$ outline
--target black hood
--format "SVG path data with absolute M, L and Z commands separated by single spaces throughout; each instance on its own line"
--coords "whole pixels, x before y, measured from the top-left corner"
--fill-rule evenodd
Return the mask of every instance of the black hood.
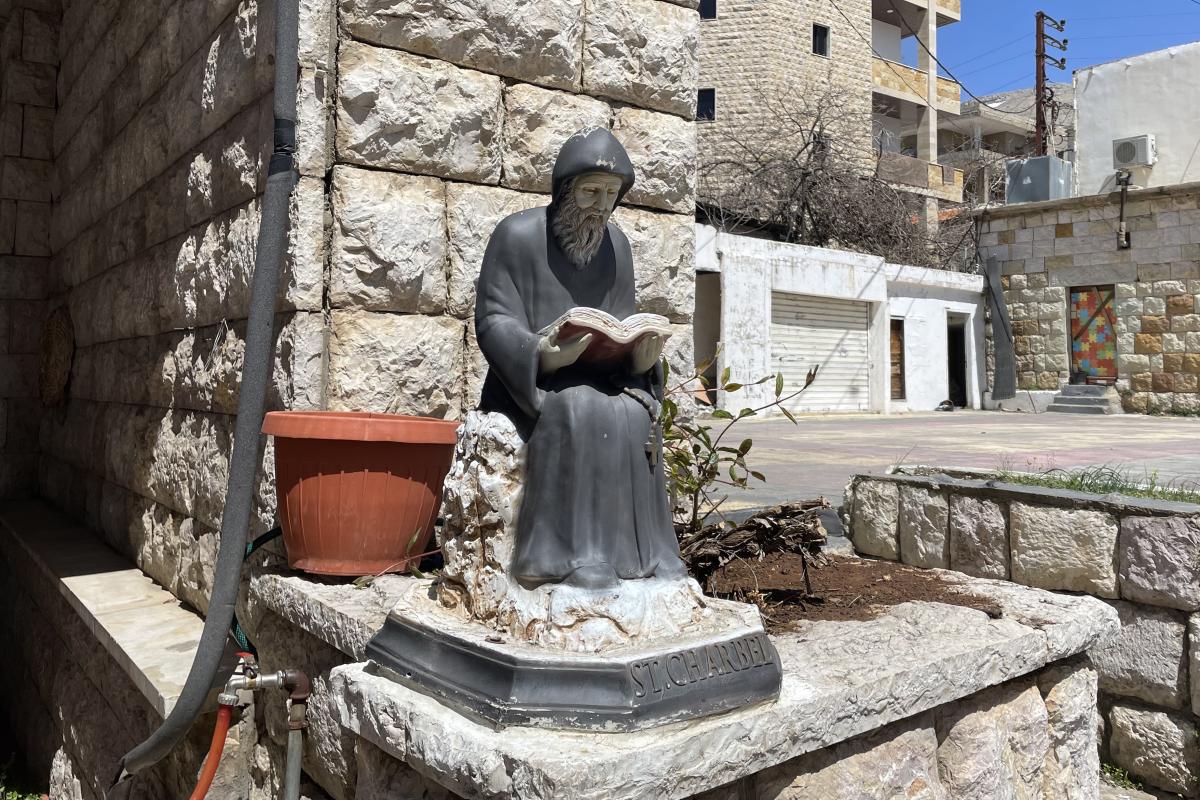
M 633 186 L 635 179 L 634 169 L 625 149 L 617 139 L 606 129 L 596 128 L 572 135 L 562 146 L 555 162 L 552 181 L 552 199 L 557 199 L 563 186 L 572 178 L 588 172 L 604 172 L 619 176 L 623 181 L 618 203 Z

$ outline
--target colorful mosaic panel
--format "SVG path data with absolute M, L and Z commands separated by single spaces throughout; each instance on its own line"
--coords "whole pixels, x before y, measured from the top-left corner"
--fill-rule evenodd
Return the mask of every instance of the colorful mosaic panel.
M 1071 290 L 1070 297 L 1072 343 L 1072 373 L 1092 377 L 1116 377 L 1116 338 L 1113 306 L 1113 289 L 1109 287 L 1086 287 Z

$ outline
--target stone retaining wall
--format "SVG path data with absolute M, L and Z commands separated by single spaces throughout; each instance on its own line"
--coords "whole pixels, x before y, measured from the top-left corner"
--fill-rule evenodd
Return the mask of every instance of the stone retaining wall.
M 1109 495 L 1103 496 L 1000 483 L 981 473 L 953 472 L 954 477 L 931 470 L 903 470 L 884 476 L 856 476 L 848 489 L 846 502 L 851 540 L 859 553 L 927 568 L 950 569 L 970 575 L 1000 579 L 1048 590 L 1086 593 L 1105 600 L 1117 610 L 1123 626 L 1115 642 L 1088 654 L 1098 673 L 1103 729 L 1100 747 L 1106 758 L 1151 785 L 1191 797 L 1200 796 L 1200 605 L 1200 506 Z

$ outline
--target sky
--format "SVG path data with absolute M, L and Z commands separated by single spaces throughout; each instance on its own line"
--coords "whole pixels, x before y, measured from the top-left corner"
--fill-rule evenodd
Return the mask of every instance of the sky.
M 962 0 L 962 21 L 939 28 L 938 58 L 969 91 L 980 96 L 1034 85 L 1035 14 L 1039 9 L 1058 19 L 1067 19 L 1066 30 L 1062 35 L 1049 28 L 1050 35 L 1068 38 L 1067 71 L 1060 71 L 1048 65 L 1047 76 L 1053 82 L 1071 82 L 1071 70 L 1189 42 L 1200 41 L 1200 0 L 973 0 Z M 903 53 L 905 63 L 916 63 L 914 39 L 908 36 Z M 1065 54 L 1048 47 L 1048 53 L 1057 57 Z

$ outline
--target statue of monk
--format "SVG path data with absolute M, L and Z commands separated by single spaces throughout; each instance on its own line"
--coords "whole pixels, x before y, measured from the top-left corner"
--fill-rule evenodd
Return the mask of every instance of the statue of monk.
M 526 481 L 518 514 L 513 576 L 527 587 L 553 582 L 594 589 L 612 588 L 618 581 L 651 577 L 682 578 L 687 574 L 679 554 L 666 487 L 656 420 L 663 394 L 660 360 L 664 339 L 651 335 L 640 338 L 623 362 L 602 369 L 579 361 L 594 334 L 560 337 L 556 329 L 541 332 L 574 307 L 598 308 L 621 320 L 635 313 L 634 274 L 630 242 L 609 216 L 634 183 L 634 170 L 624 148 L 608 130 L 594 129 L 573 135 L 560 149 L 553 172 L 551 204 L 510 215 L 497 225 L 487 246 L 478 283 L 475 317 L 478 342 L 489 366 L 479 406 L 509 416 L 526 442 Z

